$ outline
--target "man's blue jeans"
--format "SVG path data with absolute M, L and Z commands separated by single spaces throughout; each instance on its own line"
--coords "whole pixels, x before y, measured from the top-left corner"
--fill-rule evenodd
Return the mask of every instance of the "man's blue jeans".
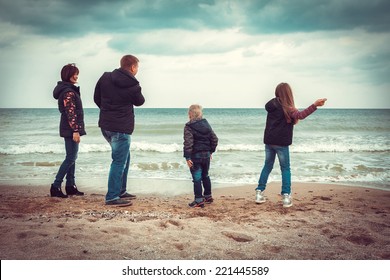
M 71 186 L 75 185 L 75 163 L 76 161 L 79 148 L 79 143 L 74 142 L 72 138 L 64 138 L 65 144 L 66 156 L 58 171 L 54 181 L 53 186 L 54 187 L 60 188 L 62 183 L 65 176 L 66 174 L 66 186 Z
M 191 158 L 193 165 L 190 170 L 193 178 L 194 190 L 195 200 L 203 200 L 203 196 L 211 196 L 211 181 L 208 174 L 210 166 L 210 152 L 200 152 L 191 156 Z M 202 187 L 202 182 L 203 184 L 203 190 Z M 204 193 L 203 191 L 204 188 Z
M 269 145 L 265 144 L 265 154 L 266 154 L 264 166 L 262 170 L 256 190 L 264 191 L 265 190 L 269 175 L 272 171 L 275 160 L 276 154 L 278 157 L 282 175 L 282 187 L 281 194 L 291 194 L 291 178 L 290 163 L 289 150 L 289 146 L 283 146 Z
M 108 131 L 102 129 L 102 133 L 105 138 L 111 146 L 112 154 L 112 162 L 110 168 L 108 182 L 108 191 L 106 195 L 106 201 L 111 201 L 119 199 L 121 194 L 126 193 L 127 183 L 127 178 L 130 162 L 130 148 L 131 138 L 129 134 Z

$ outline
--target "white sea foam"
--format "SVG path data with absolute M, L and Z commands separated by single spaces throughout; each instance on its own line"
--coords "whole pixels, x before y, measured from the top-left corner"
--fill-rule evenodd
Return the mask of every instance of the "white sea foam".
M 379 143 L 375 144 L 331 143 L 307 143 L 303 144 L 295 144 L 290 147 L 290 153 L 315 153 L 319 152 L 324 153 L 333 153 L 364 152 L 390 152 L 390 147 Z M 64 154 L 64 144 L 49 144 L 45 145 L 39 144 L 21 144 L 19 145 L 6 145 L 0 146 L 0 154 L 7 155 L 36 154 L 46 154 L 50 153 L 57 154 Z M 131 150 L 141 152 L 172 153 L 182 152 L 183 148 L 182 144 L 174 143 L 170 144 L 138 142 L 133 142 L 131 145 Z M 246 144 L 226 144 L 220 143 L 217 149 L 218 152 L 260 152 L 264 151 L 264 145 Z M 79 153 L 91 153 L 110 152 L 112 148 L 107 144 L 91 144 L 81 143 L 79 149 Z
M 334 142 L 318 142 L 316 143 L 308 143 L 297 145 L 291 145 L 290 151 L 294 153 L 311 153 L 324 152 L 331 153 L 362 152 L 386 152 L 390 151 L 390 147 L 381 143 L 372 143 L 374 144 L 366 143 L 352 143 L 344 142 L 346 143 Z
M 165 153 L 170 153 L 179 152 L 183 149 L 182 145 L 176 144 L 178 143 L 167 144 L 155 143 L 139 142 L 135 142 L 131 144 L 131 149 L 137 151 Z
M 7 155 L 12 155 L 33 154 L 64 154 L 65 151 L 64 144 L 48 144 L 44 145 L 40 144 L 21 144 L 19 145 L 10 145 L 0 146 L 0 154 Z M 107 152 L 111 150 L 109 145 L 91 144 L 81 144 L 79 149 L 79 153 Z

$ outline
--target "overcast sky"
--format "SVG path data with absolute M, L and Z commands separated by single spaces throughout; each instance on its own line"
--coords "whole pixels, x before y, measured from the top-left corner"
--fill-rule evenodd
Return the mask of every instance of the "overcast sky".
M 319 0 L 315 1 L 299 0 L 269 0 L 247 1 L 205 0 L 201 1 L 157 0 L 142 1 L 120 0 L 0 0 L 0 107 L 57 107 L 51 92 L 60 78 L 60 71 L 63 65 L 74 61 L 80 70 L 79 81 L 84 107 L 94 107 L 93 93 L 96 82 L 104 71 L 111 71 L 119 67 L 119 60 L 125 54 L 133 54 L 141 60 L 138 76 L 146 99 L 145 107 L 187 107 L 193 103 L 199 103 L 206 107 L 263 107 L 265 102 L 273 97 L 276 85 L 281 82 L 288 82 L 293 90 L 297 107 L 307 107 L 317 98 L 328 97 L 328 108 L 390 108 L 390 0 Z

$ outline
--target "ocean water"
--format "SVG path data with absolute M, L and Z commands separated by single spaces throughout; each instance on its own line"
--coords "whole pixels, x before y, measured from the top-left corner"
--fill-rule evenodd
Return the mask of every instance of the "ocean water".
M 390 110 L 356 109 L 320 109 L 295 126 L 293 144 L 290 148 L 291 166 L 293 186 L 295 182 L 313 182 L 345 184 L 386 189 L 390 190 Z M 64 141 L 58 136 L 59 113 L 57 109 L 0 109 L 0 182 L 40 182 L 51 183 L 64 157 Z M 187 109 L 154 109 L 136 108 L 136 127 L 131 140 L 131 165 L 128 179 L 140 182 L 150 179 L 166 182 L 179 182 L 190 191 L 192 187 L 191 177 L 182 154 L 184 125 L 187 121 Z M 205 109 L 204 114 L 219 138 L 219 145 L 213 157 L 210 172 L 212 182 L 219 186 L 246 184 L 256 185 L 264 160 L 263 134 L 266 118 L 265 109 Z M 97 125 L 99 110 L 85 108 L 85 118 L 87 135 L 82 137 L 76 168 L 76 179 L 87 182 L 91 179 L 101 182 L 97 187 L 105 190 L 109 167 L 111 160 L 110 147 L 103 137 Z M 277 160 L 269 181 L 281 181 L 281 174 Z

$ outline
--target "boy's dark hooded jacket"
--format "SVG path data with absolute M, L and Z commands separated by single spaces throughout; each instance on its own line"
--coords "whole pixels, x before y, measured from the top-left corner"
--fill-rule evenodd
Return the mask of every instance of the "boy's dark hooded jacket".
M 84 115 L 82 103 L 80 95 L 80 91 L 78 87 L 73 84 L 69 82 L 59 81 L 53 91 L 53 97 L 58 100 L 58 108 L 61 113 L 61 117 L 59 129 L 61 137 L 73 137 L 73 129 L 70 127 L 65 108 L 64 103 L 64 95 L 69 92 L 74 92 L 76 111 L 77 117 L 78 131 L 81 136 L 86 134 L 84 122 Z
M 218 144 L 218 139 L 216 135 L 209 124 L 206 119 L 200 119 L 202 120 L 191 121 L 186 124 L 184 130 L 184 156 L 186 159 L 190 159 L 192 154 L 193 155 L 198 152 L 207 152 L 214 153 Z
M 96 84 L 94 95 L 94 101 L 100 109 L 99 126 L 104 130 L 123 133 L 130 134 L 134 131 L 134 106 L 140 106 L 144 104 L 145 100 L 141 92 L 141 88 L 137 79 L 127 71 L 122 69 L 116 69 L 113 71 L 104 73 Z

